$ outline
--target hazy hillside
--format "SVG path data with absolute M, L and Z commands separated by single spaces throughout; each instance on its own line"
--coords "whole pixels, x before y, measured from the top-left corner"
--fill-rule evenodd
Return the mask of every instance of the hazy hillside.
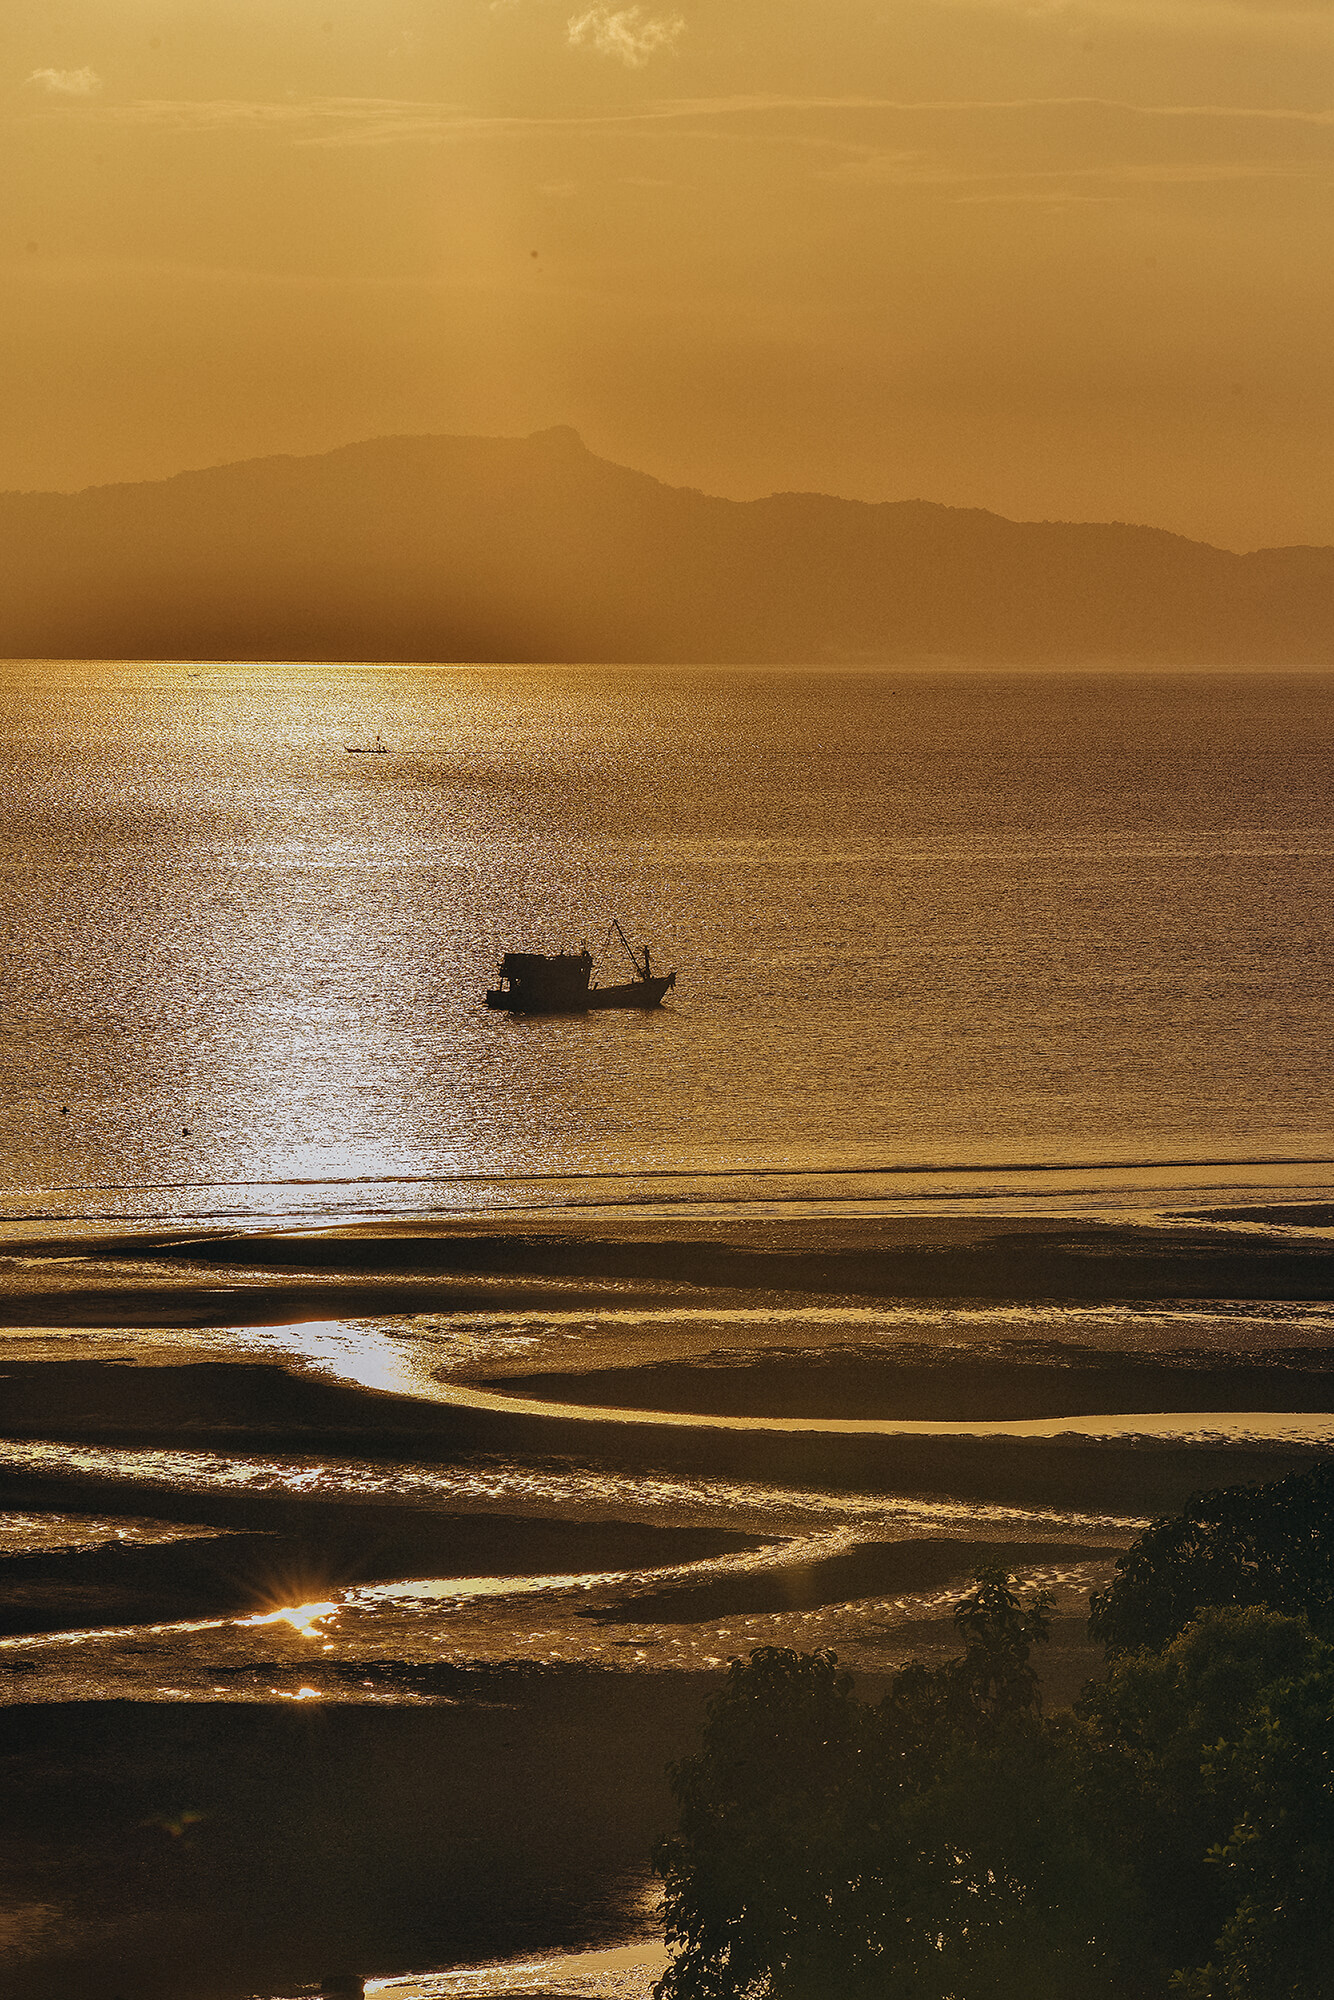
M 276 457 L 83 493 L 0 495 L 0 653 L 8 656 L 732 662 L 970 660 L 1321 663 L 1334 661 L 1334 549 L 1288 547 L 1239 556 L 1149 528 L 1012 522 L 989 513 L 914 502 L 871 504 L 793 493 L 741 504 L 675 488 L 593 456 L 568 429 L 520 440 L 438 437 L 380 439 L 308 458 Z

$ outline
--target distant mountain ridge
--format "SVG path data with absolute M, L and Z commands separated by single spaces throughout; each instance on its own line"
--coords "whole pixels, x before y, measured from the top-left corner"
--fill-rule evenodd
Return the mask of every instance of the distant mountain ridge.
M 1156 529 L 1115 524 L 1017 523 L 986 512 L 915 501 L 872 503 L 790 492 L 742 503 L 674 487 L 591 454 L 574 431 L 560 427 L 525 438 L 403 437 L 370 440 L 311 457 L 276 456 L 85 492 L 0 494 L 0 656 L 113 658 L 776 663 L 967 661 L 1003 663 L 1334 664 L 1334 548 L 1289 547 L 1238 555 Z

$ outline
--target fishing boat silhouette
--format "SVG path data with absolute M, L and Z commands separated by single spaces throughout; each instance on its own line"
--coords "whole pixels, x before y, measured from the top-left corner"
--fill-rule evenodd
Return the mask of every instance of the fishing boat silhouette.
M 578 953 L 544 954 L 507 952 L 500 963 L 498 987 L 487 991 L 486 1004 L 493 1009 L 512 1013 L 571 1014 L 614 1009 L 650 1010 L 660 1005 L 667 991 L 675 987 L 676 971 L 661 976 L 653 973 L 649 948 L 644 946 L 641 960 L 615 918 L 607 933 L 615 931 L 635 970 L 634 980 L 601 987 L 591 982 L 593 959 L 586 943 Z

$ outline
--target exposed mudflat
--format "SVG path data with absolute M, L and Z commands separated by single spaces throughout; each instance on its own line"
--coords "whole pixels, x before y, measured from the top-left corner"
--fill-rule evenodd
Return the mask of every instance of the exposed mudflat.
M 954 1651 L 950 1608 L 984 1562 L 1054 1594 L 1053 1640 L 1040 1659 L 1049 1702 L 1068 1701 L 1100 1661 L 1083 1633 L 1087 1600 L 1144 1522 L 1203 1486 L 1276 1477 L 1334 1448 L 1334 1250 L 1329 1213 L 1290 1209 L 1112 1223 L 1051 1217 L 871 1217 L 444 1223 L 8 1244 L 0 1257 L 0 1761 L 0 2000 L 222 2000 L 299 1991 L 340 1965 L 379 1975 L 627 1937 L 644 1923 L 649 1848 L 670 1817 L 665 1764 L 688 1751 L 726 1661 L 761 1645 L 832 1646 L 873 1694 L 900 1662 Z

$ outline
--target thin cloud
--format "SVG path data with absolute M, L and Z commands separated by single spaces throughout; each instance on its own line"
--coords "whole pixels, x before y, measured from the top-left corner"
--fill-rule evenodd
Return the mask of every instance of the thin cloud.
M 1204 33 L 1304 43 L 1328 41 L 1331 24 L 1328 0 L 930 0 L 940 10 L 1008 15 L 1064 32 L 1102 25 L 1171 37 Z
M 591 47 L 599 54 L 617 57 L 629 67 L 642 68 L 653 55 L 662 50 L 671 50 L 685 30 L 686 23 L 680 15 L 650 17 L 640 5 L 615 10 L 606 6 L 595 6 L 568 19 L 567 37 L 570 47 Z
M 111 123 L 201 134 L 241 130 L 259 134 L 286 134 L 292 144 L 319 146 L 356 146 L 416 140 L 433 140 L 491 129 L 498 121 L 481 117 L 456 104 L 382 98 L 331 97 L 305 100 L 216 99 L 212 100 L 141 100 L 104 109 L 97 115 Z
M 76 69 L 59 69 L 48 67 L 36 69 L 25 80 L 26 84 L 39 86 L 50 94 L 78 98 L 92 97 L 103 88 L 103 78 L 89 66 Z
M 1135 123 L 1190 123 L 1318 130 L 1334 129 L 1334 111 L 1272 106 L 1137 103 L 1098 97 L 929 100 L 794 95 L 664 99 L 612 112 L 561 114 L 491 114 L 449 101 L 360 97 L 265 100 L 237 99 L 141 99 L 99 106 L 89 114 L 102 122 L 196 133 L 243 130 L 279 136 L 298 146 L 347 147 L 458 140 L 540 131 L 604 129 L 631 132 L 669 125 L 685 126 L 684 137 L 736 136 L 751 122 L 765 128 L 773 116 L 804 115 L 830 121 L 823 130 L 763 132 L 764 141 L 816 145 L 864 159 L 891 157 L 891 149 L 840 137 L 840 115 L 878 113 L 893 121 L 970 118 L 982 113 L 1018 124 L 1046 114 L 1099 111 Z
M 1281 29 L 1328 18 L 1327 0 L 931 0 L 937 8 L 1016 13 L 1030 17 L 1082 23 L 1096 18 L 1143 19 L 1165 26 L 1177 21 L 1193 24 L 1246 21 Z
M 828 178 L 871 181 L 878 184 L 934 187 L 944 189 L 986 188 L 988 193 L 959 193 L 954 199 L 973 202 L 1063 203 L 1074 200 L 1112 200 L 1115 195 L 1089 192 L 1093 186 L 1126 190 L 1328 179 L 1328 170 L 1306 161 L 1109 162 L 1038 169 L 998 166 L 977 170 L 915 156 L 887 154 L 845 164 Z
M 1074 110 L 1104 111 L 1133 118 L 1273 122 L 1326 127 L 1334 125 L 1334 110 L 1301 107 L 1139 102 L 1093 95 L 1033 96 L 1007 98 L 905 99 L 865 96 L 736 95 L 727 97 L 665 100 L 648 112 L 630 116 L 678 119 L 789 112 L 880 112 L 911 115 L 997 113 L 1025 113 Z

